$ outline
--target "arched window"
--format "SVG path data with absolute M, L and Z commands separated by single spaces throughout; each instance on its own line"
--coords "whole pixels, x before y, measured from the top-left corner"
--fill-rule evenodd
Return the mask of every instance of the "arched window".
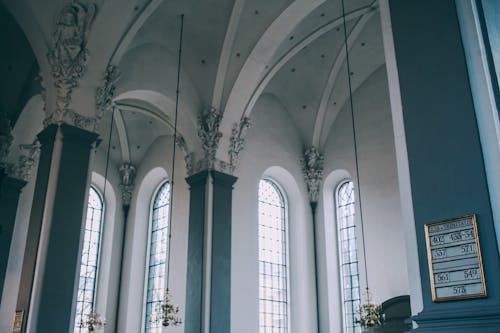
M 338 187 L 336 195 L 336 204 L 339 245 L 340 265 L 340 271 L 342 287 L 343 314 L 344 316 L 344 333 L 360 332 L 359 324 L 356 324 L 355 317 L 360 304 L 360 287 L 359 282 L 358 259 L 354 219 L 355 213 L 355 199 L 353 181 L 345 181 Z
M 145 333 L 160 333 L 162 326 L 161 314 L 162 315 L 161 305 L 165 295 L 167 267 L 168 236 L 169 230 L 169 215 L 170 193 L 170 186 L 169 182 L 165 182 L 160 187 L 155 195 L 152 207 L 148 265 L 147 276 L 147 284 L 145 310 Z
M 288 333 L 288 283 L 287 232 L 286 209 L 285 201 L 283 195 L 277 185 L 273 181 L 266 179 L 262 179 L 259 184 L 259 190 L 258 197 L 259 205 L 258 209 L 259 217 L 258 225 L 259 248 L 259 333 Z
M 87 328 L 83 328 L 82 321 L 94 308 L 98 262 L 102 227 L 103 213 L 103 201 L 101 196 L 94 187 L 90 187 L 87 209 L 87 214 L 86 218 L 82 251 L 77 298 L 74 333 L 87 332 Z

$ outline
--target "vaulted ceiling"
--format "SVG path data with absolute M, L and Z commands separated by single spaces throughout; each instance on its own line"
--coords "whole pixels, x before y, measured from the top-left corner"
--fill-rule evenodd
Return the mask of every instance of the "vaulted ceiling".
M 287 110 L 302 138 L 304 147 L 313 145 L 322 149 L 336 116 L 348 100 L 348 72 L 346 66 L 345 37 L 349 51 L 350 76 L 353 90 L 360 86 L 374 71 L 384 65 L 384 59 L 377 0 L 344 0 L 346 8 L 342 9 L 342 0 L 138 0 L 96 0 L 97 14 L 89 36 L 88 46 L 90 55 L 87 71 L 80 84 L 80 91 L 74 94 L 75 107 L 85 109 L 93 103 L 93 92 L 101 83 L 105 67 L 111 63 L 119 68 L 122 77 L 116 82 L 115 101 L 117 108 L 113 117 L 112 156 L 116 163 L 140 161 L 150 145 L 157 137 L 170 133 L 174 116 L 181 14 L 184 14 L 184 28 L 182 41 L 179 129 L 191 151 L 200 150 L 196 132 L 197 118 L 203 108 L 212 107 L 225 111 L 221 127 L 224 136 L 221 146 L 227 145 L 233 124 L 246 116 L 252 117 L 252 108 L 262 96 L 273 97 Z M 35 55 L 24 62 L 33 64 L 35 56 L 41 65 L 42 75 L 49 72 L 45 57 L 54 25 L 54 18 L 65 3 L 61 0 L 43 4 L 35 0 L 3 0 L 28 38 Z M 107 114 L 100 125 L 101 136 L 106 142 L 111 128 L 111 114 Z M 343 10 L 346 16 L 344 32 Z

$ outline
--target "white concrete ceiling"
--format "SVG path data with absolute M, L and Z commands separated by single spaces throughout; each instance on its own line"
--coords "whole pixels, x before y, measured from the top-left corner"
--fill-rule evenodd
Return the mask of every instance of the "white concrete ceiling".
M 252 108 L 262 94 L 273 95 L 287 110 L 300 132 L 304 147 L 314 145 L 322 148 L 337 113 L 347 101 L 348 88 L 341 0 L 107 0 L 97 2 L 98 12 L 88 43 L 91 56 L 87 73 L 74 96 L 76 107 L 88 108 L 96 87 L 102 83 L 103 72 L 108 63 L 117 65 L 122 73 L 117 85 L 115 100 L 118 109 L 115 113 L 111 155 L 116 162 L 140 162 L 149 146 L 158 136 L 171 134 L 175 103 L 177 59 L 179 41 L 180 15 L 185 14 L 179 114 L 179 129 L 191 151 L 199 152 L 201 148 L 197 138 L 197 116 L 204 107 L 211 106 L 225 110 L 221 129 L 224 134 L 220 149 L 225 153 L 233 124 L 246 115 L 251 117 Z M 377 2 L 372 0 L 345 0 L 348 42 L 352 84 L 354 90 L 372 74 L 384 61 Z M 37 0 L 5 0 L 6 5 L 23 28 L 41 65 L 41 74 L 49 72 L 43 53 L 48 49 L 54 18 L 64 2 L 55 0 L 43 8 Z M 105 143 L 110 127 L 110 113 L 99 127 Z M 33 41 L 39 35 L 44 36 L 45 45 Z

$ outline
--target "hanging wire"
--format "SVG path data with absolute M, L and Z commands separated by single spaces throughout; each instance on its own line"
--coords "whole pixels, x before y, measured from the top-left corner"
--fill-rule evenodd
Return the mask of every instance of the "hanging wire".
M 185 14 L 181 14 L 180 34 L 178 56 L 177 80 L 176 87 L 175 116 L 174 114 L 174 133 L 172 155 L 172 171 L 171 178 L 170 201 L 169 210 L 170 222 L 168 238 L 167 268 L 167 291 L 169 288 L 170 263 L 171 249 L 172 225 L 173 218 L 172 217 L 173 206 L 174 190 L 175 163 L 176 152 L 177 132 L 178 111 L 179 99 L 180 76 L 181 66 L 182 43 L 183 39 L 184 15 Z
M 344 34 L 344 42 L 346 57 L 346 62 L 348 81 L 349 95 L 349 99 L 351 115 L 352 129 L 354 145 L 355 168 L 357 180 L 357 188 L 359 204 L 359 211 L 363 250 L 364 262 L 364 267 L 366 283 L 366 289 L 368 292 L 369 288 L 367 265 L 366 252 L 364 231 L 364 227 L 361 196 L 360 179 L 358 160 L 358 155 L 356 130 L 354 113 L 353 98 L 351 75 L 349 56 L 348 38 L 347 33 L 346 16 L 344 0 L 341 0 Z

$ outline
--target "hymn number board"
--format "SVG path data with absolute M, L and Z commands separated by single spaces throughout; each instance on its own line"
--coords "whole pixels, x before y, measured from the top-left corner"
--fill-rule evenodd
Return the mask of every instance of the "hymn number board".
M 468 215 L 460 218 L 434 223 L 426 224 L 425 229 L 428 260 L 433 302 L 482 297 L 486 297 L 486 290 L 475 215 Z

